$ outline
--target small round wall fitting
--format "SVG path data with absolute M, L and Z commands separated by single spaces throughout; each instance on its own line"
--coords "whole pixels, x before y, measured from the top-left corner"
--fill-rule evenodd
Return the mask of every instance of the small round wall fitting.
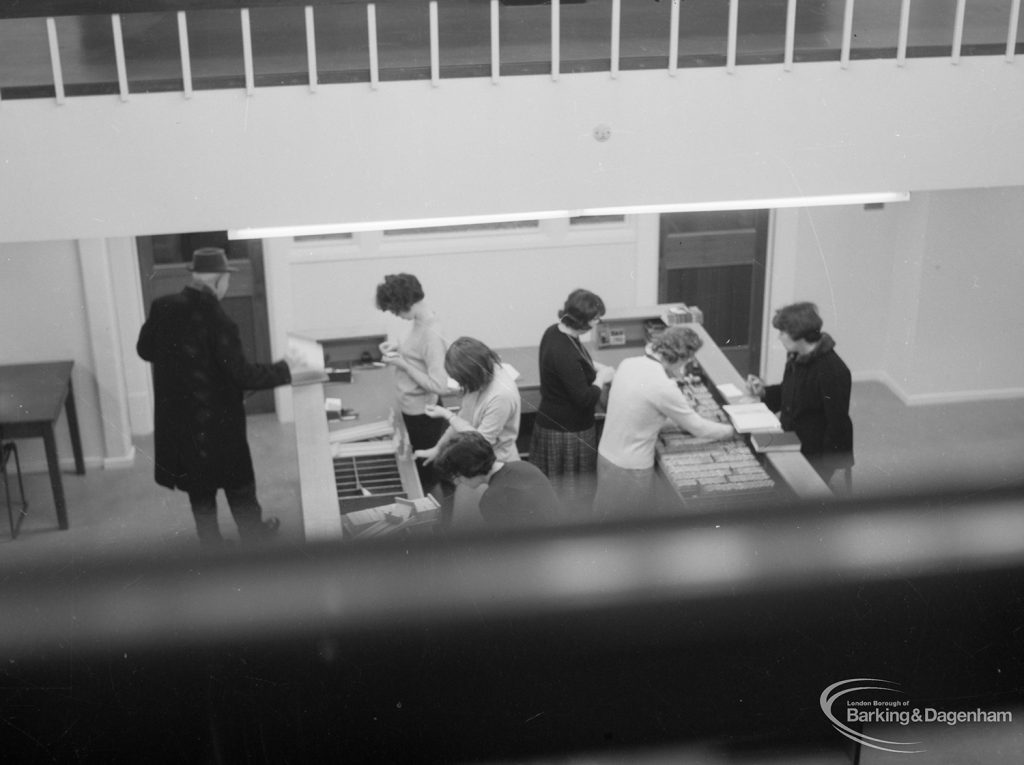
M 607 141 L 611 135 L 611 131 L 610 127 L 604 124 L 600 124 L 594 128 L 593 135 L 595 139 L 600 142 Z

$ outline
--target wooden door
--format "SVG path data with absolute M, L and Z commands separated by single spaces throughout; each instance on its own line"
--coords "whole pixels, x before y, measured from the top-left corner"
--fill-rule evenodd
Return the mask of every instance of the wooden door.
M 239 327 L 243 349 L 248 360 L 263 363 L 271 362 L 262 245 L 260 241 L 229 241 L 225 232 L 202 232 L 196 233 L 136 237 L 143 293 L 147 308 L 158 297 L 179 292 L 192 279 L 187 267 L 196 248 L 211 246 L 225 249 L 232 266 L 239 269 L 231 278 L 229 290 L 221 303 L 225 311 Z M 274 412 L 273 390 L 247 392 L 245 402 L 246 414 Z
M 706 330 L 741 374 L 758 373 L 760 364 L 760 344 L 764 293 L 768 219 L 769 212 L 765 210 L 662 214 L 660 228 L 659 303 L 681 303 L 701 308 Z

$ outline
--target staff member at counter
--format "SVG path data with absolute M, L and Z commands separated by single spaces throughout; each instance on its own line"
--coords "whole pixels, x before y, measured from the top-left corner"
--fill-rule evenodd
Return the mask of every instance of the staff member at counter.
M 418 451 L 414 454 L 429 463 L 433 461 L 440 450 L 455 432 L 474 430 L 482 434 L 494 449 L 496 459 L 506 463 L 520 460 L 516 442 L 518 435 L 521 407 L 521 397 L 515 381 L 502 366 L 500 357 L 484 343 L 472 337 L 460 337 L 451 344 L 445 356 L 445 369 L 464 391 L 459 413 L 455 414 L 443 406 L 429 405 L 424 409 L 427 415 L 447 422 L 448 426 L 432 448 Z
M 597 462 L 597 439 L 595 421 L 595 410 L 605 385 L 611 382 L 615 372 L 613 368 L 594 361 L 580 339 L 596 326 L 605 312 L 605 306 L 599 295 L 584 289 L 575 289 L 568 297 L 558 314 L 560 321 L 548 327 L 541 340 L 538 354 L 541 399 L 530 441 L 530 461 L 547 475 L 569 507 L 590 499 L 581 497 L 586 488 L 580 477 L 595 473 Z
M 731 425 L 711 421 L 695 413 L 677 384 L 687 366 L 704 342 L 691 328 L 672 325 L 647 346 L 644 355 L 627 359 L 619 364 L 610 392 L 607 413 L 599 448 L 597 496 L 595 500 L 595 512 L 600 515 L 622 514 L 636 507 L 642 511 L 655 509 L 660 501 L 654 469 L 657 439 L 662 428 L 670 421 L 695 436 L 716 440 L 728 439 L 736 434 Z
M 544 524 L 554 522 L 560 513 L 560 503 L 548 479 L 535 465 L 519 460 L 507 464 L 495 459 L 493 448 L 479 432 L 468 431 L 454 434 L 447 442 L 439 454 L 435 463 L 440 474 L 457 486 L 465 486 L 470 490 L 484 489 L 479 502 L 479 511 L 484 521 L 494 525 L 509 526 Z
M 404 424 L 413 449 L 426 449 L 435 444 L 444 432 L 445 424 L 425 414 L 426 407 L 438 403 L 440 395 L 448 392 L 447 374 L 445 370 L 446 343 L 435 313 L 424 303 L 425 294 L 419 280 L 412 274 L 400 273 L 385 276 L 384 281 L 376 287 L 376 304 L 378 309 L 389 312 L 413 324 L 409 333 L 397 343 L 386 342 L 381 344 L 382 361 L 395 368 L 395 384 Z M 422 489 L 428 493 L 438 481 L 433 468 L 418 459 L 416 465 Z
M 451 344 L 445 356 L 445 370 L 462 388 L 463 396 L 459 413 L 455 414 L 443 406 L 427 405 L 424 413 L 447 423 L 447 427 L 433 448 L 415 451 L 414 455 L 430 465 L 456 432 L 478 431 L 493 448 L 497 460 L 503 463 L 518 462 L 520 458 L 516 444 L 520 423 L 521 397 L 514 379 L 502 366 L 500 357 L 484 343 L 472 337 L 460 337 Z M 442 496 L 442 514 L 445 523 L 451 523 L 456 509 L 474 505 L 479 497 L 471 497 L 470 487 L 458 486 L 453 500 Z M 457 514 L 462 517 L 461 508 Z

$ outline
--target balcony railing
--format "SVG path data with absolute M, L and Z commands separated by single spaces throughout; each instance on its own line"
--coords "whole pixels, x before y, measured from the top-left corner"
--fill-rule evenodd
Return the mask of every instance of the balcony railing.
M 59 103 L 71 96 L 179 91 L 189 95 L 195 90 L 305 85 L 363 82 L 373 87 L 394 80 L 429 80 L 435 85 L 448 78 L 549 74 L 553 79 L 579 72 L 608 72 L 611 78 L 626 70 L 662 69 L 671 74 L 688 67 L 719 67 L 730 73 L 743 65 L 780 63 L 786 68 L 803 61 L 835 61 L 844 68 L 856 59 L 889 58 L 902 65 L 914 57 L 948 57 L 953 64 L 970 55 L 1005 55 L 1010 62 L 1024 49 L 1019 0 L 683 0 L 377 0 L 323 0 L 315 6 L 284 5 L 272 0 L 251 0 L 246 8 L 220 0 L 108 0 L 94 3 L 77 0 L 44 0 L 5 7 L 0 13 L 0 99 L 56 98 Z

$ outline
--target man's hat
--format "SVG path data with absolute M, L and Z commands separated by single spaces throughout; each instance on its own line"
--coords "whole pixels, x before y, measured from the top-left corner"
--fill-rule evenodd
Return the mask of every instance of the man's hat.
M 194 251 L 192 262 L 187 269 L 196 273 L 223 273 L 236 272 L 240 269 L 229 266 L 227 257 L 224 249 L 215 247 L 203 247 Z

